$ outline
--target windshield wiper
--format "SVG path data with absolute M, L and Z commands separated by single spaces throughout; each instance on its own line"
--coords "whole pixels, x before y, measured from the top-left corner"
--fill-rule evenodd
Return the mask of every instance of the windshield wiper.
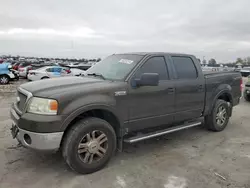
M 101 79 L 105 80 L 105 78 L 102 74 L 98 73 L 89 73 L 86 75 L 93 76 L 98 77 L 96 76 L 103 78 Z

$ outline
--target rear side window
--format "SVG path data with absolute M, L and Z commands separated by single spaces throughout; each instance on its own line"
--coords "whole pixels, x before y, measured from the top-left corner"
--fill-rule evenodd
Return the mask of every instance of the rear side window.
M 159 79 L 162 80 L 168 80 L 169 78 L 167 69 L 166 64 L 164 58 L 165 57 L 152 57 L 143 64 L 141 68 L 137 71 L 135 76 L 136 78 L 140 78 L 140 76 L 144 73 L 158 73 L 159 75 Z
M 197 71 L 195 66 L 194 63 L 191 58 L 187 57 L 184 57 L 172 56 L 173 61 L 174 65 L 178 78 L 179 79 L 196 79 L 198 75 L 197 76 Z
M 58 67 L 54 67 L 53 70 L 53 72 L 57 72 L 58 73 L 59 72 L 60 73 L 62 69 Z

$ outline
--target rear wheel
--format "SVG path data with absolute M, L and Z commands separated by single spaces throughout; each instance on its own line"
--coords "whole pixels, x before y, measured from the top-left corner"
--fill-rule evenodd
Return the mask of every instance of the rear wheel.
M 101 119 L 97 118 L 91 118 L 87 118 L 79 121 L 66 133 L 66 136 L 63 142 L 62 153 L 63 151 L 63 156 L 67 164 L 74 170 L 79 173 L 85 174 L 92 173 L 101 169 L 106 165 L 112 156 L 116 148 L 116 135 L 114 130 L 112 126 L 107 122 Z
M 10 77 L 7 75 L 1 75 L 0 78 L 0 84 L 8 84 L 10 80 Z
M 224 130 L 228 123 L 230 115 L 230 108 L 227 102 L 223 100 L 218 99 L 215 104 L 212 110 L 212 111 L 209 115 L 205 117 L 205 121 L 206 127 L 210 130 L 217 132 Z

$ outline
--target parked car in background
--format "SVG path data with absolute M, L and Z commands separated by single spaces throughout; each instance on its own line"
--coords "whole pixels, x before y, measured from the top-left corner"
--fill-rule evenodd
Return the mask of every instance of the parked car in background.
M 57 64 L 49 62 L 37 62 L 39 63 L 35 63 L 31 64 L 31 70 L 35 70 L 43 67 L 50 66 L 59 66 Z
M 14 70 L 18 70 L 18 69 L 20 62 L 17 62 L 13 64 L 12 67 Z
M 4 63 L 0 64 L 0 84 L 8 84 L 10 80 L 19 79 L 19 76 L 17 71 L 13 70 L 12 71 L 12 66 L 8 63 Z
M 92 65 L 91 64 L 83 63 L 74 63 L 76 64 L 71 63 L 67 64 L 63 63 L 59 63 L 60 66 L 72 68 L 77 68 L 85 71 L 89 69 Z
M 245 85 L 244 96 L 245 100 L 250 102 L 250 75 L 248 78 L 248 81 Z
M 28 77 L 28 80 L 32 81 L 45 79 L 58 77 L 69 76 L 73 76 L 72 72 L 67 68 L 56 66 L 46 66 L 48 67 L 44 67 L 34 70 L 30 70 L 27 79 Z
M 27 65 L 29 66 L 22 67 L 18 69 L 18 70 L 20 77 L 22 77 L 27 78 L 29 70 L 33 69 L 32 68 L 32 66 L 31 65 Z
M 250 67 L 245 67 L 240 70 L 242 71 L 240 71 L 242 76 L 244 77 L 248 77 L 250 74 Z
M 235 68 L 234 71 L 237 72 L 241 72 L 241 69 L 243 68 Z

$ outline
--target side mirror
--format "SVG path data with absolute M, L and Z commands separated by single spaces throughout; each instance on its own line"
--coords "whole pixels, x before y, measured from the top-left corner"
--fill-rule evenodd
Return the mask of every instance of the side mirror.
M 159 82 L 159 74 L 155 73 L 144 73 L 142 74 L 140 79 L 135 79 L 136 85 L 137 86 L 158 86 Z

